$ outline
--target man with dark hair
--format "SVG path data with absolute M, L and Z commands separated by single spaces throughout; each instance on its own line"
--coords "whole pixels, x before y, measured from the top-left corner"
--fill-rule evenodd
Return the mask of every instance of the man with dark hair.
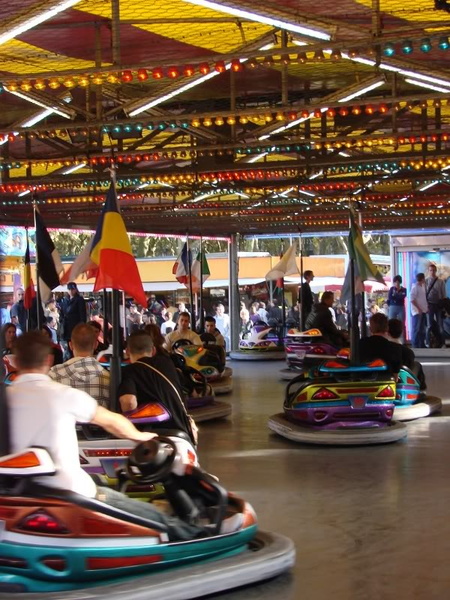
M 399 319 L 403 323 L 405 319 L 405 299 L 407 295 L 407 290 L 402 285 L 402 278 L 399 274 L 393 277 L 393 286 L 389 290 L 387 302 L 389 319 Z
M 369 325 L 371 336 L 362 338 L 359 343 L 359 355 L 360 361 L 364 363 L 377 359 L 383 360 L 393 375 L 397 376 L 402 365 L 402 350 L 400 345 L 392 342 L 388 339 L 388 320 L 387 316 L 380 312 L 370 316 Z
M 214 317 L 210 316 L 205 316 L 205 332 L 214 336 L 216 341 L 216 344 L 225 348 L 225 340 L 218 328 L 216 326 L 216 321 Z
M 92 423 L 102 427 L 117 437 L 129 439 L 138 442 L 152 439 L 156 434 L 138 431 L 130 421 L 120 414 L 114 413 L 101 406 L 85 392 L 52 381 L 48 376 L 51 341 L 40 332 L 28 332 L 17 338 L 14 349 L 18 368 L 18 376 L 7 389 L 7 398 L 10 430 L 11 452 L 20 452 L 31 446 L 46 447 L 56 466 L 56 475 L 36 477 L 36 481 L 46 486 L 65 489 L 90 498 L 96 498 L 109 505 L 160 523 L 167 527 L 168 539 L 181 540 L 191 539 L 202 533 L 202 528 L 165 515 L 151 504 L 133 500 L 110 488 L 96 486 L 93 480 L 80 466 L 75 423 Z
M 109 397 L 110 375 L 93 356 L 97 343 L 97 332 L 91 324 L 87 323 L 80 323 L 74 327 L 69 345 L 74 357 L 62 364 L 52 367 L 49 372 L 50 378 L 59 383 L 78 389 L 82 390 L 95 398 L 100 405 L 107 407 L 109 406 Z
M 119 389 L 119 398 L 122 411 L 126 413 L 146 404 L 157 402 L 163 405 L 168 411 L 170 415 L 169 420 L 150 424 L 145 426 L 151 431 L 164 430 L 176 430 L 181 431 L 188 436 L 193 444 L 195 440 L 191 430 L 191 424 L 182 400 L 182 394 L 179 384 L 178 374 L 170 356 L 161 353 L 156 354 L 152 338 L 146 331 L 137 331 L 130 335 L 127 341 L 127 347 L 131 363 L 122 369 L 122 379 Z
M 338 329 L 333 321 L 332 314 L 330 310 L 334 302 L 334 294 L 330 291 L 325 291 L 322 295 L 320 302 L 315 304 L 314 305 L 306 321 L 305 326 L 306 329 L 316 328 L 321 331 L 324 341 L 338 348 L 342 347 L 349 342 L 347 333 Z
M 77 286 L 75 282 L 69 282 L 67 286 L 69 297 L 68 301 L 64 304 L 63 325 L 63 338 L 67 343 L 71 338 L 73 328 L 79 323 L 86 323 L 86 306 L 84 298 L 79 294 Z
M 185 311 L 180 313 L 177 323 L 177 329 L 165 336 L 165 341 L 166 349 L 170 352 L 174 343 L 181 339 L 186 339 L 194 345 L 202 345 L 201 337 L 190 329 L 190 322 L 191 318 L 189 313 Z
M 314 301 L 314 297 L 310 285 L 314 278 L 314 273 L 310 270 L 305 270 L 303 274 L 303 282 L 300 288 L 300 302 L 301 306 L 302 326 L 304 328 L 306 328 L 306 323 L 309 316 L 313 307 Z
M 37 312 L 39 308 L 40 320 L 41 324 L 44 324 L 44 312 L 41 304 L 38 305 L 36 297 L 33 298 L 31 307 L 29 311 L 24 307 L 24 292 L 23 288 L 18 288 L 16 291 L 16 295 L 17 301 L 12 306 L 10 310 L 11 321 L 19 328 L 21 333 L 31 330 L 36 329 L 38 324 L 37 319 Z M 28 312 L 30 320 L 28 326 L 27 322 Z
M 403 323 L 398 319 L 389 319 L 388 324 L 388 331 L 389 339 L 400 346 L 402 354 L 402 366 L 408 367 L 417 377 L 420 383 L 420 389 L 422 390 L 426 389 L 425 375 L 421 363 L 415 359 L 415 355 L 412 349 L 406 346 L 400 341 L 403 333 Z
M 402 365 L 406 366 L 411 369 L 413 369 L 415 359 L 415 355 L 412 349 L 402 344 L 400 340 L 402 336 L 403 330 L 403 324 L 401 320 L 392 318 L 388 322 L 388 334 L 390 341 L 391 341 L 400 345 L 402 353 Z

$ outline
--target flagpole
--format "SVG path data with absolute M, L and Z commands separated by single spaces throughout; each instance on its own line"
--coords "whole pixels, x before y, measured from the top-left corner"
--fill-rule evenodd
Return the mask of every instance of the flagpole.
M 108 324 L 109 320 L 108 319 L 108 293 L 106 289 L 103 289 L 102 294 L 102 303 L 103 325 L 103 342 L 108 345 L 108 332 L 109 328 Z
M 355 272 L 355 266 L 354 259 L 350 257 L 351 292 L 351 329 L 350 346 L 351 362 L 354 364 L 358 364 L 359 360 L 359 348 L 358 321 L 356 307 Z
M 367 327 L 365 307 L 365 298 L 364 281 L 362 281 L 362 286 L 363 286 L 361 294 L 362 319 L 361 320 L 361 336 L 366 338 L 367 334 Z M 358 216 L 359 225 L 362 231 L 362 213 L 360 212 L 359 211 Z
M 196 312 L 194 304 L 193 289 L 192 283 L 191 262 L 191 255 L 189 247 L 189 235 L 187 232 L 186 237 L 187 258 L 188 268 L 189 286 L 190 294 L 191 316 L 191 329 L 196 333 Z
M 355 260 L 353 256 L 350 256 L 350 281 L 351 303 L 351 321 L 350 344 L 350 358 L 352 364 L 359 364 L 359 334 L 358 319 L 356 307 L 356 296 L 355 273 Z M 350 207 L 349 222 L 350 231 L 352 226 L 352 218 L 351 209 Z M 365 321 L 365 312 L 363 307 L 363 311 L 362 320 Z
M 27 332 L 31 330 L 30 308 L 26 308 L 26 328 Z M 31 260 L 29 252 L 29 243 L 28 226 L 25 227 L 26 235 L 26 241 L 28 253 L 28 258 L 30 263 L 28 268 L 29 268 L 31 275 Z M 24 291 L 23 300 L 25 304 L 25 298 L 26 290 L 24 285 Z M 25 268 L 26 270 L 27 266 L 25 263 Z M 24 283 L 25 285 L 25 280 Z
M 36 277 L 37 281 L 36 290 L 36 318 L 37 328 L 39 331 L 42 327 L 41 312 L 39 308 L 41 305 L 40 281 L 39 272 L 39 263 L 38 256 L 37 239 L 36 242 L 36 252 L 35 256 L 36 264 Z M 35 199 L 33 205 L 34 221 L 35 231 L 36 229 L 36 204 Z
M 119 412 L 119 406 L 118 391 L 121 379 L 122 346 L 120 332 L 120 294 L 119 290 L 113 288 L 111 296 L 111 308 L 112 338 L 113 351 L 110 362 L 110 402 L 109 409 L 114 412 Z M 116 187 L 116 177 L 115 169 L 113 166 L 110 170 L 112 184 L 114 187 L 117 209 L 119 210 Z
M 299 228 L 299 239 L 300 261 L 300 301 L 299 324 L 299 328 L 302 332 L 305 324 L 305 317 L 303 297 L 303 254 L 302 233 Z

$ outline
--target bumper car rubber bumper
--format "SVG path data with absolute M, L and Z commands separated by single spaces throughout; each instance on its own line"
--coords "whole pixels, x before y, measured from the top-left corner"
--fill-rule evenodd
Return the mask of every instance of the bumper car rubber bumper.
M 230 358 L 234 360 L 249 361 L 257 361 L 280 360 L 285 360 L 285 355 L 282 347 L 280 350 L 260 351 L 256 350 L 254 351 L 250 350 L 242 351 L 230 351 Z
M 271 416 L 268 422 L 269 429 L 281 436 L 293 441 L 310 444 L 340 446 L 359 445 L 371 445 L 389 443 L 398 441 L 407 436 L 407 429 L 406 425 L 397 421 L 393 421 L 384 427 L 362 428 L 348 428 L 333 430 L 319 429 L 315 429 L 295 423 L 287 419 L 283 412 Z
M 285 368 L 280 370 L 280 379 L 285 381 L 289 381 L 302 374 L 303 371 L 289 368 Z
M 396 406 L 394 410 L 394 418 L 398 421 L 406 421 L 426 417 L 440 411 L 442 407 L 442 401 L 440 398 L 432 396 L 426 396 L 419 401 L 413 404 L 404 406 Z
M 7 575 L 0 574 L 0 600 L 10 600 L 15 597 L 25 600 L 105 600 L 161 600 L 187 600 L 213 594 L 265 580 L 276 576 L 292 567 L 295 561 L 295 550 L 292 540 L 274 533 L 259 531 L 246 551 L 235 556 L 216 561 L 212 561 L 183 568 L 169 570 L 151 575 L 136 576 L 125 581 L 65 592 L 27 593 L 13 593 L 13 581 L 9 584 Z
M 212 403 L 202 406 L 195 408 L 189 409 L 189 413 L 194 419 L 196 423 L 223 418 L 230 416 L 232 411 L 232 407 L 230 403 L 214 400 Z
M 214 382 L 213 382 L 209 385 L 211 385 L 215 394 L 215 395 L 219 395 L 228 394 L 232 392 L 233 387 L 231 378 L 227 378 L 227 379 Z

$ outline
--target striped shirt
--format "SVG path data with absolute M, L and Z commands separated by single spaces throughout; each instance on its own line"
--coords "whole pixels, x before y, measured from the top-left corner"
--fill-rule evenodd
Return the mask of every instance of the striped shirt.
M 97 400 L 98 404 L 107 408 L 109 405 L 109 393 L 110 375 L 94 357 L 75 357 L 62 364 L 54 366 L 50 369 L 49 374 L 50 378 L 57 382 L 85 392 Z

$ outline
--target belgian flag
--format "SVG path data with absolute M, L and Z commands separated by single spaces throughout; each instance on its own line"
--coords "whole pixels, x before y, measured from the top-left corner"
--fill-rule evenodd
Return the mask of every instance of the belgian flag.
M 119 212 L 114 184 L 111 183 L 91 247 L 90 257 L 92 261 L 98 268 L 94 291 L 98 291 L 107 288 L 124 291 L 131 296 L 142 306 L 146 306 L 147 302 L 142 283 L 123 219 Z

